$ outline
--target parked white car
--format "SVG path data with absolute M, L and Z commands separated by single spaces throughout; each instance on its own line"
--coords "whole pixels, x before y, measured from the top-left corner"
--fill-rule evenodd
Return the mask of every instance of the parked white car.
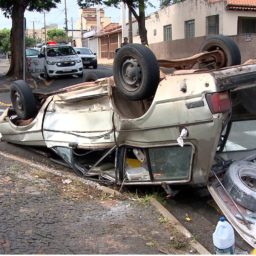
M 83 74 L 83 67 L 81 57 L 79 57 L 74 48 L 68 45 L 57 44 L 45 45 L 41 48 L 40 53 L 38 56 L 39 62 L 43 69 L 45 78 L 48 79 L 54 77 L 66 75 L 77 75 L 82 78 Z

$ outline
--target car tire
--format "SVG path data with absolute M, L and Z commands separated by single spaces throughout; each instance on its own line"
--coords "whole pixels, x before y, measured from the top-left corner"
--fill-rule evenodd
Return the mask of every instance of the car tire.
M 226 36 L 220 35 L 214 35 L 206 38 L 206 39 L 203 43 L 200 48 L 200 52 L 209 51 L 213 51 L 218 49 L 222 51 L 224 54 L 225 58 L 225 62 L 224 67 L 236 65 L 240 65 L 241 63 L 241 54 L 239 49 L 236 43 L 230 38 Z
M 10 89 L 10 96 L 13 107 L 17 115 L 22 119 L 27 119 L 31 118 L 35 116 L 37 112 L 36 103 L 36 101 L 31 89 L 27 83 L 23 80 L 17 80 L 12 83 Z
M 47 71 L 46 67 L 45 66 L 44 73 L 44 77 L 46 80 L 50 80 L 50 77 Z
M 95 71 L 90 70 L 92 71 L 87 71 L 85 75 L 84 82 L 92 82 L 97 80 L 97 79 L 109 77 L 113 75 L 113 72 L 110 70 L 93 70 Z
M 83 72 L 81 73 L 80 74 L 79 72 L 78 77 L 83 77 Z
M 141 100 L 146 99 L 154 95 L 160 80 L 160 75 L 159 66 L 156 58 L 152 51 L 147 47 L 143 45 L 137 44 L 127 44 L 119 49 L 115 56 L 113 66 L 113 71 L 115 84 L 118 91 L 129 100 Z
M 93 69 L 97 69 L 98 65 L 96 64 L 97 65 L 93 65 Z
M 230 166 L 225 174 L 223 181 L 223 185 L 230 194 L 233 199 L 240 205 L 252 211 L 256 211 L 256 203 L 255 205 L 256 197 L 256 188 L 255 184 L 256 178 L 256 164 L 248 161 L 237 161 L 230 165 Z M 253 189 L 249 184 L 250 182 L 253 186 L 254 185 Z M 244 179 L 249 177 L 250 181 Z M 254 183 L 251 182 L 254 180 Z

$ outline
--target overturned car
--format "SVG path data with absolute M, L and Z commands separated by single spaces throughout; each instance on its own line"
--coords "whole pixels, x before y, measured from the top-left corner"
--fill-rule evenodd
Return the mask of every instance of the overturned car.
M 239 49 L 231 39 L 223 36 L 213 36 L 206 40 L 200 53 L 189 58 L 176 60 L 157 60 L 149 48 L 136 44 L 129 44 L 121 48 L 116 55 L 113 67 L 113 77 L 103 77 L 94 73 L 87 76 L 87 81 L 61 90 L 49 93 L 34 93 L 25 82 L 20 80 L 13 82 L 11 89 L 12 106 L 1 115 L 0 130 L 3 140 L 17 144 L 35 146 L 45 146 L 53 151 L 78 173 L 89 178 L 96 178 L 100 181 L 122 185 L 161 185 L 166 189 L 179 185 L 207 185 L 213 197 L 238 232 L 251 246 L 255 247 L 256 239 L 256 162 L 256 148 L 251 137 L 255 132 L 256 108 L 254 100 L 256 81 L 256 64 L 240 64 L 241 60 Z M 162 67 L 171 71 L 164 73 Z

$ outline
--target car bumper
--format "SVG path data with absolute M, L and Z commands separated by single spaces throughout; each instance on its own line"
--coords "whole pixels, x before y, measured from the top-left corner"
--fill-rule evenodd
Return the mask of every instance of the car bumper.
M 95 59 L 87 60 L 89 59 L 82 59 L 83 66 L 96 66 L 97 64 L 97 60 Z
M 59 76 L 66 75 L 78 75 L 83 73 L 83 69 L 82 64 L 78 66 L 61 67 L 54 68 L 50 68 L 48 69 L 48 73 L 49 77 Z

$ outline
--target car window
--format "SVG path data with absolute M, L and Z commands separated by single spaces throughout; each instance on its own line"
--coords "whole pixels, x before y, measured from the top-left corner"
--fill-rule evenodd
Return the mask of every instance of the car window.
M 39 53 L 39 51 L 35 49 L 26 49 L 26 56 L 37 56 Z
M 75 50 L 71 47 L 67 46 L 68 47 L 55 47 L 47 48 L 47 56 L 52 57 L 61 56 L 76 55 L 76 54 Z
M 149 155 L 152 172 L 155 180 L 171 180 L 188 179 L 190 174 L 192 155 L 192 146 L 188 145 L 183 146 L 185 147 L 175 146 L 171 147 L 151 148 L 149 150 Z
M 137 180 L 144 181 L 150 181 L 150 170 L 152 171 L 152 175 L 154 180 L 189 180 L 191 171 L 193 152 L 193 147 L 190 145 L 184 145 L 184 147 L 177 146 L 159 147 L 145 149 L 135 148 L 127 148 L 125 156 L 125 175 L 128 180 L 133 181 Z
M 79 51 L 81 55 L 82 54 L 93 54 L 93 53 L 90 49 L 86 48 L 76 48 L 76 51 Z
M 231 128 L 229 134 L 227 141 L 223 150 L 224 152 L 231 151 L 246 150 L 255 149 L 256 147 L 256 129 L 255 131 L 256 124 L 256 120 L 248 120 L 244 121 L 238 121 L 232 122 Z

